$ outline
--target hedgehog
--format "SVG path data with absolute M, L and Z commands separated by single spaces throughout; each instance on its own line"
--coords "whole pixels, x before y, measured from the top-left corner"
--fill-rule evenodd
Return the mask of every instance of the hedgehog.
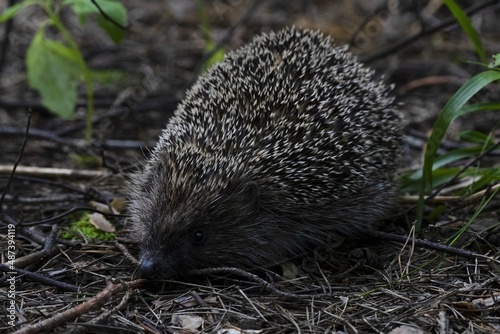
M 226 54 L 224 60 L 205 72 L 187 93 L 163 131 L 156 146 L 140 171 L 132 176 L 130 195 L 130 216 L 140 244 L 139 270 L 146 279 L 182 277 L 198 269 L 213 267 L 236 267 L 249 270 L 273 266 L 337 238 L 362 238 L 389 214 L 394 199 L 394 179 L 401 136 L 400 117 L 389 86 L 375 78 L 374 71 L 361 64 L 347 50 L 347 46 L 336 46 L 331 38 L 320 32 L 292 27 L 256 37 L 247 45 Z

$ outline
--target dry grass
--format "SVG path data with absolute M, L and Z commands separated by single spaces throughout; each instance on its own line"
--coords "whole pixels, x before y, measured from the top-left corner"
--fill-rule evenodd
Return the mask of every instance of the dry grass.
M 34 242 L 23 232 L 17 234 L 17 259 L 24 263 L 27 274 L 16 273 L 15 298 L 18 333 L 42 333 L 52 330 L 90 333 L 105 332 L 128 333 L 142 332 L 163 333 L 317 333 L 337 332 L 358 333 L 411 333 L 409 328 L 416 329 L 415 333 L 433 332 L 440 333 L 492 333 L 500 330 L 500 315 L 497 310 L 500 296 L 498 256 L 491 253 L 491 258 L 471 260 L 415 247 L 410 242 L 405 245 L 381 240 L 358 240 L 354 246 L 351 242 L 346 242 L 318 255 L 303 256 L 302 262 L 291 261 L 273 271 L 261 270 L 253 274 L 234 269 L 224 268 L 202 271 L 185 282 L 171 280 L 151 282 L 133 278 L 135 265 L 129 253 L 136 254 L 136 245 L 125 229 L 119 235 L 120 242 L 86 242 L 63 245 L 55 238 L 50 255 L 31 261 L 25 259 L 48 243 L 48 239 L 40 244 Z M 42 224 L 32 229 L 32 233 L 42 234 L 51 224 Z M 466 235 L 461 239 L 473 240 L 478 247 L 482 239 L 477 235 Z M 37 273 L 49 278 L 52 282 L 41 282 L 30 273 Z M 296 272 L 285 278 L 274 272 Z M 3 320 L 3 330 L 14 329 Z M 3 250 L 6 245 L 5 237 L 1 242 Z M 76 286 L 79 291 L 67 291 Z
M 498 230 L 500 200 L 496 194 L 479 213 L 480 201 L 489 197 L 498 186 L 493 183 L 466 197 L 456 197 L 455 193 L 471 184 L 457 183 L 427 204 L 425 228 L 418 237 L 444 244 L 471 219 L 471 224 L 453 245 L 482 255 L 475 259 L 458 256 L 382 239 L 350 241 L 305 255 L 279 267 L 248 273 L 226 268 L 200 273 L 189 280 L 148 282 L 134 278 L 137 245 L 131 236 L 123 215 L 106 216 L 118 231 L 114 241 L 96 241 L 82 235 L 75 241 L 62 240 L 58 233 L 89 210 L 91 201 L 107 204 L 126 195 L 123 181 L 132 164 L 147 154 L 130 146 L 102 147 L 100 138 L 152 142 L 166 122 L 184 90 L 198 74 L 204 43 L 194 8 L 176 9 L 159 0 L 145 3 L 124 1 L 134 24 L 118 53 L 91 23 L 79 33 L 79 40 L 92 68 L 117 68 L 131 75 L 126 81 L 99 88 L 96 97 L 98 103 L 95 146 L 88 148 L 81 145 L 82 115 L 78 114 L 75 121 L 61 121 L 42 111 L 25 83 L 21 62 L 33 27 L 16 26 L 11 36 L 18 43 L 9 55 L 9 65 L 0 80 L 0 115 L 0 164 L 11 168 L 21 149 L 25 127 L 25 105 L 33 106 L 32 129 L 41 130 L 29 139 L 22 155 L 21 165 L 49 168 L 39 175 L 32 169 L 19 170 L 13 179 L 0 165 L 0 194 L 5 194 L 0 221 L 1 274 L 0 279 L 0 332 L 36 333 L 57 332 L 106 333 L 366 333 L 500 333 L 499 235 Z M 284 6 L 263 3 L 254 10 L 253 1 L 215 1 L 207 9 L 216 40 L 224 39 L 229 26 L 235 26 L 224 45 L 230 49 L 242 44 L 256 33 L 294 24 L 323 30 L 342 42 L 348 42 L 366 17 L 367 29 L 380 22 L 379 31 L 363 30 L 364 44 L 356 44 L 352 51 L 367 56 L 418 31 L 420 22 L 407 12 L 392 17 L 372 15 L 368 1 L 334 1 L 292 2 Z M 421 39 L 370 64 L 395 84 L 406 117 L 407 135 L 403 170 L 420 168 L 422 147 L 438 111 L 460 84 L 479 69 L 472 64 L 454 63 L 449 59 L 474 59 L 472 48 L 459 29 L 449 29 Z M 489 133 L 498 143 L 498 114 L 480 113 L 454 125 L 442 146 L 444 150 L 461 147 L 456 135 L 462 129 L 474 129 Z M 404 195 L 392 219 L 384 226 L 384 230 L 404 235 L 409 234 L 416 216 L 414 205 L 416 193 Z M 489 52 L 499 52 L 497 23 L 494 10 L 480 13 L 481 35 Z M 482 159 L 481 166 L 498 167 L 498 149 Z M 12 239 L 15 243 L 15 270 L 7 268 Z M 486 101 L 498 101 L 498 89 L 490 87 Z M 58 168 L 78 169 L 77 174 L 63 176 Z M 11 306 L 15 316 L 15 327 L 8 322 Z M 134 99 L 136 91 L 147 92 L 143 100 Z M 28 22 L 34 12 L 27 12 L 20 22 Z M 431 14 L 439 20 L 444 15 L 442 10 Z M 101 165 L 86 164 L 89 157 Z M 464 167 L 469 161 L 460 161 L 455 167 Z M 118 95 L 122 102 L 112 105 Z

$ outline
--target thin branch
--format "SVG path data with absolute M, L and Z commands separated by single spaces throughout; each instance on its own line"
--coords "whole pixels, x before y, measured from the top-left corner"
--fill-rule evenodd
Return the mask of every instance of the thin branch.
M 57 313 L 56 315 L 34 324 L 26 326 L 13 333 L 15 334 L 26 334 L 45 333 L 50 331 L 61 325 L 73 321 L 81 316 L 93 311 L 101 308 L 109 301 L 111 297 L 126 290 L 135 289 L 140 287 L 145 283 L 145 279 L 138 279 L 130 282 L 123 282 L 119 284 L 115 284 L 111 282 L 108 282 L 107 286 L 93 297 L 78 305 L 61 313 Z
M 64 168 L 52 168 L 42 167 L 22 166 L 0 165 L 0 174 L 9 173 L 16 167 L 17 175 L 26 175 L 47 178 L 56 178 L 58 179 L 63 178 L 86 179 L 91 179 L 109 176 L 113 174 L 108 171 L 90 170 L 83 170 Z
M 38 221 L 34 221 L 25 223 L 21 223 L 22 226 L 31 226 L 55 222 L 75 212 L 83 211 L 87 211 L 99 213 L 107 217 L 129 217 L 126 215 L 112 214 L 108 212 L 106 212 L 89 207 L 74 207 L 70 209 L 59 215 L 53 217 Z
M 490 257 L 463 249 L 461 249 L 451 246 L 430 241 L 421 239 L 411 238 L 407 236 L 399 235 L 378 231 L 370 231 L 369 234 L 373 237 L 383 240 L 388 240 L 395 241 L 401 243 L 411 242 L 416 246 L 424 248 L 429 249 L 440 251 L 447 253 L 470 259 L 476 259 L 478 258 L 496 261 Z
M 343 291 L 325 293 L 313 294 L 305 294 L 283 291 L 281 290 L 271 283 L 265 280 L 254 274 L 238 268 L 230 267 L 218 267 L 214 268 L 209 268 L 194 270 L 189 273 L 195 275 L 220 274 L 232 274 L 240 276 L 258 284 L 260 286 L 269 292 L 281 297 L 296 299 L 305 299 L 337 296 L 348 296 L 349 294 Z
M 457 25 L 458 23 L 454 17 L 450 17 L 439 24 L 433 27 L 428 28 L 421 31 L 417 34 L 408 38 L 402 40 L 386 48 L 372 54 L 368 56 L 360 57 L 360 61 L 364 63 L 368 63 L 380 58 L 382 58 L 396 51 L 397 50 L 406 46 L 425 36 L 430 35 L 434 33 L 450 26 Z M 489 0 L 478 4 L 471 6 L 465 10 L 466 14 L 469 16 L 483 9 L 494 5 L 498 5 L 498 0 Z
M 12 268 L 4 264 L 0 264 L 0 271 L 8 273 L 14 273 L 18 275 L 23 275 L 24 278 L 41 283 L 47 285 L 54 286 L 65 291 L 75 292 L 79 292 L 79 287 L 74 285 L 59 281 L 45 276 L 39 273 L 32 272 L 24 269 L 16 268 Z
M 472 166 L 478 162 L 484 157 L 495 150 L 500 146 L 500 142 L 497 142 L 489 148 L 480 154 L 467 164 L 461 168 L 461 170 L 453 176 L 450 180 L 439 187 L 432 192 L 427 198 L 427 199 L 431 199 L 437 196 L 443 189 L 447 187 L 458 179 L 460 175 L 462 175 L 466 170 L 467 172 L 468 168 Z
M 8 179 L 4 189 L 0 198 L 0 213 L 4 212 L 3 211 L 3 203 L 5 196 L 8 191 L 9 187 L 14 176 L 16 171 L 16 169 L 20 162 L 25 149 L 28 138 L 28 134 L 30 126 L 32 112 L 29 108 L 28 113 L 27 121 L 23 142 L 17 158 L 11 171 L 10 176 Z
M 81 139 L 75 139 L 63 138 L 52 132 L 39 129 L 31 129 L 29 136 L 31 138 L 38 138 L 50 141 L 59 144 L 83 150 L 86 149 L 85 140 Z M 103 148 L 112 149 L 132 149 L 139 150 L 145 147 L 151 147 L 154 145 L 152 143 L 146 144 L 138 141 L 128 140 L 121 140 L 107 139 L 102 142 L 101 145 Z M 23 130 L 19 128 L 6 126 L 0 126 L 0 134 L 18 135 L 22 134 Z

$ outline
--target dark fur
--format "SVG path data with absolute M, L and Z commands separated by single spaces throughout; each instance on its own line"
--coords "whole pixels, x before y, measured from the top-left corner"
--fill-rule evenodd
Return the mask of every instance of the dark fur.
M 330 40 L 318 33 L 303 30 L 289 29 L 274 35 L 260 37 L 247 47 L 228 55 L 225 61 L 208 72 L 187 94 L 144 169 L 133 177 L 131 213 L 141 244 L 141 270 L 148 277 L 168 277 L 184 275 L 193 269 L 218 266 L 232 266 L 248 269 L 275 264 L 336 237 L 356 238 L 363 235 L 371 225 L 385 217 L 393 199 L 393 177 L 400 136 L 399 119 L 385 85 L 372 80 L 372 73 L 354 60 L 344 49 L 335 49 Z

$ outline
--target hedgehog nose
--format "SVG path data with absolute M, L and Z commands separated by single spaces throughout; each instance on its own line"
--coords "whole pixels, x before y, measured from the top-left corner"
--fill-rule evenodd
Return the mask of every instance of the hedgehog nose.
M 139 263 L 138 269 L 144 278 L 150 279 L 154 277 L 156 272 L 157 272 L 157 264 L 151 259 L 146 258 L 142 258 Z

